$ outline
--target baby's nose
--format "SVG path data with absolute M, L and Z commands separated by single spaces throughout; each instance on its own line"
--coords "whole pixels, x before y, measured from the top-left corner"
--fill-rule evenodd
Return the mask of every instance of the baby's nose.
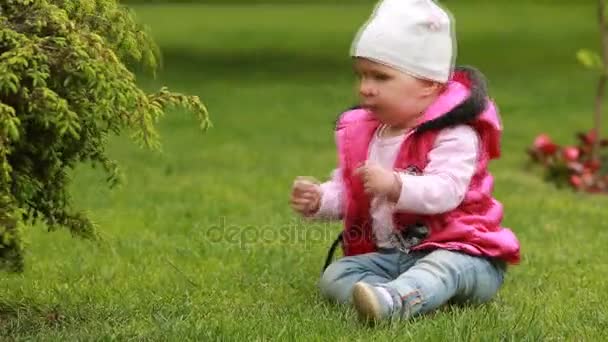
M 360 83 L 359 88 L 359 92 L 361 96 L 368 97 L 376 95 L 376 91 L 372 84 L 370 82 L 366 82 L 364 81 Z

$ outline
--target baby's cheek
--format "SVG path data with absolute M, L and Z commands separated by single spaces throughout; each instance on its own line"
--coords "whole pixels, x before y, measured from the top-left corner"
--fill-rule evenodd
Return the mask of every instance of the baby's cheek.
M 405 98 L 400 104 L 400 115 L 402 118 L 407 119 L 411 118 L 412 116 L 416 116 L 418 111 L 416 103 L 415 103 L 409 98 Z

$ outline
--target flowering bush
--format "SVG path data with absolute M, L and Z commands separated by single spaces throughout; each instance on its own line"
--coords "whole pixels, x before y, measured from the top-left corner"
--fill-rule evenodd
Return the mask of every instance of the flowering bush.
M 577 190 L 598 193 L 608 193 L 608 157 L 603 149 L 608 145 L 608 140 L 601 139 L 602 117 L 604 97 L 608 83 L 608 21 L 606 13 L 606 0 L 597 0 L 597 16 L 599 27 L 601 49 L 598 53 L 585 49 L 578 51 L 577 58 L 582 65 L 598 75 L 598 80 L 595 99 L 595 107 L 593 119 L 593 128 L 589 133 L 578 133 L 579 145 L 560 147 L 552 141 L 548 135 L 542 134 L 536 137 L 532 147 L 527 150 L 533 161 L 540 163 L 546 168 L 546 174 L 547 178 L 560 184 L 567 182 Z
M 579 141 L 578 145 L 562 146 L 557 145 L 547 134 L 541 134 L 537 136 L 528 151 L 532 161 L 543 166 L 545 170 L 545 175 L 547 179 L 560 185 L 564 184 L 568 184 L 577 190 L 582 191 L 598 193 L 608 193 L 608 155 L 604 149 L 608 144 L 608 139 L 599 140 L 600 151 L 599 158 L 594 158 L 592 153 L 594 144 L 597 142 L 597 136 L 593 130 L 587 133 L 578 133 L 577 136 Z

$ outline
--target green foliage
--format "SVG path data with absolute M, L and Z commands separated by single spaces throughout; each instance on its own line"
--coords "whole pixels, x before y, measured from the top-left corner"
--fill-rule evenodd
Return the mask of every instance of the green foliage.
M 604 70 L 604 67 L 600 57 L 597 53 L 586 49 L 582 49 L 577 52 L 577 58 L 580 63 L 585 67 L 589 69 L 600 71 L 600 72 Z
M 153 72 L 159 65 L 158 49 L 145 30 L 135 21 L 133 13 L 113 0 L 2 0 L 0 4 L 0 267 L 16 271 L 23 270 L 23 250 L 20 229 L 41 219 L 51 229 L 66 227 L 75 235 L 92 238 L 96 236 L 94 224 L 83 214 L 73 208 L 67 188 L 70 181 L 68 171 L 83 162 L 101 165 L 108 174 L 108 182 L 112 186 L 120 180 L 120 172 L 116 163 L 107 156 L 105 149 L 109 136 L 128 130 L 139 145 L 159 149 L 159 138 L 154 126 L 169 107 L 175 105 L 185 107 L 198 115 L 203 129 L 209 126 L 207 111 L 197 97 L 172 93 L 164 88 L 156 93 L 148 94 L 137 85 L 132 69 L 139 64 Z

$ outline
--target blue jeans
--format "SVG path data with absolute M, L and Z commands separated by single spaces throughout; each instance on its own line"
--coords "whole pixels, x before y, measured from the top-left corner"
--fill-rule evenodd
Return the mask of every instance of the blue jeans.
M 503 283 L 506 267 L 504 263 L 448 250 L 418 251 L 407 254 L 391 249 L 367 254 L 341 258 L 330 265 L 323 274 L 319 282 L 320 291 L 323 296 L 338 303 L 350 303 L 352 290 L 355 283 L 362 281 L 373 285 L 385 287 L 396 301 L 402 304 L 402 314 L 405 318 L 431 311 L 448 302 L 463 303 L 483 303 L 493 298 Z

